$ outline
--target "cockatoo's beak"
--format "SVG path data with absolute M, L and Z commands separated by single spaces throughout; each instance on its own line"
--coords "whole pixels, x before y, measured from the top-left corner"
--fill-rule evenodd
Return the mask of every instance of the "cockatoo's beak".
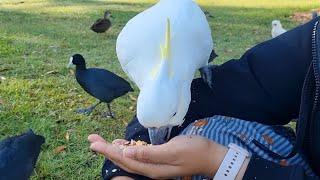
M 154 128 L 148 128 L 149 137 L 150 137 L 151 144 L 156 145 L 164 144 L 165 143 L 169 140 L 172 128 L 172 126 L 168 127 Z
M 154 128 L 148 128 L 149 137 L 150 137 L 151 144 L 155 145 L 159 145 L 164 143 L 168 141 L 171 133 L 172 126 L 164 126 L 166 127 Z M 170 41 L 171 37 L 170 36 L 171 32 L 170 27 L 170 21 L 168 17 L 166 27 L 165 41 L 165 43 L 164 45 L 160 45 L 161 53 L 161 59 L 165 60 L 163 61 L 168 61 L 170 54 Z M 170 75 L 174 74 L 171 71 Z

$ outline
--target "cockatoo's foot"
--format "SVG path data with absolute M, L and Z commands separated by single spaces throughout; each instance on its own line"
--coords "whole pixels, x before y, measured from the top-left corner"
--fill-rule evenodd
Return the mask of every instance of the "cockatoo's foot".
M 213 89 L 213 80 L 212 73 L 213 69 L 217 67 L 217 65 L 210 65 L 203 67 L 199 69 L 201 76 L 205 83 L 212 89 Z
M 106 118 L 110 118 L 115 119 L 115 113 L 113 112 L 107 112 L 103 113 L 102 117 Z
M 89 108 L 85 109 L 87 108 L 83 109 L 80 108 L 76 110 L 76 113 L 80 114 L 89 115 L 92 113 L 93 109 L 91 108 Z

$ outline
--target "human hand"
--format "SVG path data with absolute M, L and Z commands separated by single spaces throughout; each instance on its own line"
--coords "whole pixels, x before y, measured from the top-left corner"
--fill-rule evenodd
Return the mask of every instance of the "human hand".
M 128 172 L 143 175 L 155 179 L 170 178 L 182 176 L 188 176 L 196 174 L 205 175 L 209 177 L 213 177 L 222 161 L 227 151 L 227 148 L 203 137 L 197 136 L 178 136 L 174 138 L 167 143 L 161 145 L 143 146 L 131 146 L 121 150 L 120 145 L 126 142 L 125 140 L 117 140 L 110 144 L 101 137 L 97 135 L 90 135 L 88 138 L 91 144 L 90 148 L 94 151 L 98 152 L 106 156 L 110 160 L 117 165 Z

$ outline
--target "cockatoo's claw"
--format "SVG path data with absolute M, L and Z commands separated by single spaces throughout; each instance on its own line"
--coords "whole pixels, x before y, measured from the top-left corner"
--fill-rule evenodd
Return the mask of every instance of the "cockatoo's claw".
M 169 140 L 171 132 L 172 126 L 168 127 L 154 128 L 148 128 L 148 131 L 151 144 L 156 145 L 164 144 L 165 143 Z
M 213 89 L 213 81 L 212 72 L 215 67 L 218 67 L 215 65 L 210 65 L 203 67 L 199 69 L 201 76 L 204 82 L 212 89 Z

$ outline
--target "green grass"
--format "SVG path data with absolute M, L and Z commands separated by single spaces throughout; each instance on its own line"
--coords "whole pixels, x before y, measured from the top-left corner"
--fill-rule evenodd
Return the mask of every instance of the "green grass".
M 92 104 L 96 101 L 86 94 L 79 86 L 70 72 L 65 68 L 71 54 L 78 53 L 83 54 L 91 67 L 104 67 L 125 77 L 116 58 L 115 47 L 116 38 L 121 29 L 130 18 L 155 3 L 155 1 L 139 0 L 106 0 L 24 0 L 24 2 L 9 0 L 0 0 L 0 76 L 7 78 L 0 85 L 0 138 L 20 133 L 30 128 L 46 137 L 46 141 L 32 179 L 99 179 L 103 158 L 90 153 L 86 137 L 91 133 L 99 133 L 109 140 L 122 137 L 124 128 L 126 124 L 135 113 L 128 108 L 136 104 L 127 95 L 113 102 L 113 108 L 117 116 L 116 121 L 103 118 L 102 115 L 107 106 L 100 106 L 92 116 L 84 116 L 74 113 L 74 109 Z M 293 22 L 290 16 L 297 11 L 309 11 L 320 6 L 318 0 L 226 0 L 199 0 L 202 7 L 211 12 L 214 18 L 209 19 L 219 57 L 215 63 L 220 64 L 231 58 L 238 58 L 248 48 L 270 38 L 270 24 L 273 19 L 280 19 L 286 28 L 291 28 L 297 26 L 299 22 Z M 100 35 L 95 34 L 89 30 L 90 25 L 96 18 L 100 17 L 106 8 L 110 9 L 115 17 L 112 28 L 108 33 Z M 67 148 L 65 152 L 55 154 L 53 149 L 64 144 Z M 71 140 L 66 140 L 65 135 L 68 131 Z M 46 73 L 50 71 L 57 71 L 51 75 Z M 132 95 L 137 96 L 137 91 Z

